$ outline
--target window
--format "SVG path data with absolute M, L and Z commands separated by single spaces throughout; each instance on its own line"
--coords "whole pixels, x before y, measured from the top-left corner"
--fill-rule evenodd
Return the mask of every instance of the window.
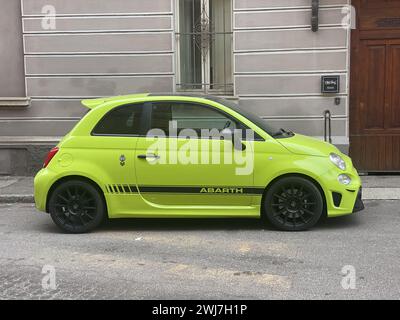
M 0 107 L 25 107 L 30 105 L 30 99 L 26 97 L 25 86 L 24 57 L 22 35 L 21 1 L 0 1 L 1 5 L 0 16 L 1 43 L 0 56 L 0 75 L 1 79 L 0 92 Z M 6 129 L 5 136 L 9 135 Z M 30 68 L 29 64 L 27 67 Z
M 271 124 L 257 115 L 250 112 L 244 108 L 240 107 L 240 105 L 231 101 L 218 97 L 211 97 L 210 95 L 209 99 L 213 101 L 228 107 L 233 110 L 240 114 L 262 129 L 270 135 L 273 136 L 277 134 L 278 133 L 282 133 L 282 131 Z
M 183 103 L 156 103 L 158 104 L 153 104 L 151 128 L 154 129 L 161 129 L 168 135 L 170 134 L 169 130 L 170 122 L 172 121 L 176 123 L 178 135 L 181 130 L 188 129 L 192 129 L 196 131 L 198 138 L 201 134 L 201 129 L 209 129 L 207 130 L 217 129 L 221 131 L 226 128 L 233 130 L 239 127 L 235 121 L 220 112 L 207 107 L 193 104 Z
M 141 122 L 141 118 L 143 107 L 140 103 L 137 105 L 130 105 L 126 106 L 118 107 L 114 109 L 108 113 L 102 118 L 93 131 L 93 135 L 138 135 L 140 132 Z
M 233 50 L 232 39 L 233 35 L 232 30 L 232 0 L 178 0 L 178 21 L 176 37 L 177 39 L 178 73 L 177 89 L 184 91 L 201 91 L 206 93 L 221 94 L 228 95 L 233 93 L 233 78 L 232 55 Z

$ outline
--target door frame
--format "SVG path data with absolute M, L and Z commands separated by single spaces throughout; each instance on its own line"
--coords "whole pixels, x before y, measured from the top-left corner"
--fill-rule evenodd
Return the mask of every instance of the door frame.
M 381 40 L 400 39 L 400 28 L 396 29 L 370 30 L 361 30 L 361 6 L 362 0 L 351 0 L 351 5 L 354 6 L 356 14 L 356 29 L 351 30 L 350 41 L 350 68 L 349 103 L 349 130 L 350 156 L 353 149 L 353 137 L 357 137 L 358 135 L 362 135 L 362 127 L 363 119 L 358 114 L 361 101 L 362 103 L 359 91 L 360 79 L 363 79 L 360 68 L 361 68 L 360 59 L 362 47 L 362 41 L 366 40 Z M 398 172 L 398 170 L 364 170 L 364 172 Z
M 156 207 L 173 208 L 184 208 L 189 206 L 186 204 L 181 204 L 182 200 L 172 204 L 167 204 L 162 202 L 155 202 L 160 200 L 160 196 L 170 196 L 175 199 L 180 195 L 194 197 L 193 199 L 201 197 L 208 203 L 213 203 L 216 199 L 219 203 L 210 205 L 201 204 L 191 205 L 188 207 L 198 210 L 207 210 L 211 208 L 221 210 L 228 208 L 256 208 L 257 204 L 256 198 L 261 196 L 264 192 L 264 188 L 255 187 L 254 182 L 254 170 L 251 174 L 240 177 L 248 177 L 248 183 L 235 185 L 222 183 L 222 184 L 192 184 L 157 185 L 142 183 L 137 171 L 136 172 L 137 189 L 144 201 L 151 205 Z M 206 103 L 176 99 L 172 97 L 173 98 L 167 99 L 147 101 L 146 108 L 142 117 L 145 121 L 144 126 L 146 132 L 153 129 L 151 125 L 153 110 L 153 105 L 160 103 L 163 104 L 174 104 L 172 103 L 194 105 L 212 110 L 235 122 L 240 130 L 251 129 L 254 133 L 254 138 L 248 141 L 254 142 L 259 141 L 266 142 L 253 128 L 251 128 L 235 116 L 218 107 L 210 105 Z M 136 146 L 134 159 L 135 163 L 135 171 L 137 169 L 138 153 L 143 151 L 140 149 L 141 139 L 145 139 L 149 136 L 145 135 L 138 138 Z M 237 189 L 242 192 L 223 193 L 210 191 L 208 189 Z M 240 197 L 241 200 L 234 204 L 230 205 L 231 199 L 227 200 L 233 197 Z M 179 133 L 178 136 L 165 136 L 167 143 L 169 138 L 186 140 L 186 138 L 179 137 Z M 194 139 L 211 141 L 214 139 L 210 137 L 204 138 L 200 137 Z M 255 145 L 247 145 L 247 148 L 253 148 Z M 189 166 L 196 166 L 196 164 L 189 164 Z M 149 198 L 153 194 L 153 201 Z M 202 190 L 208 190 L 208 191 L 203 193 Z M 169 199 L 164 197 L 164 201 Z
M 357 90 L 358 88 L 359 79 L 361 79 L 361 75 L 359 71 L 359 59 L 355 59 L 359 56 L 361 48 L 361 40 L 373 40 L 396 39 L 400 39 L 400 28 L 397 30 L 373 30 L 363 31 L 359 29 L 360 23 L 359 14 L 361 6 L 361 0 L 351 0 L 351 5 L 355 7 L 356 15 L 356 28 L 351 31 L 350 44 L 350 70 L 349 115 L 349 122 L 350 126 L 349 131 L 350 136 L 353 134 L 357 134 L 360 127 L 360 122 L 356 113 L 360 100 Z

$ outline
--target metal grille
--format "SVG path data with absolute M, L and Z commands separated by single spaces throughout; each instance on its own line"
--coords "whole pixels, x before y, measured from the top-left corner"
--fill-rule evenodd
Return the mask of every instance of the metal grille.
M 226 95 L 231 95 L 233 92 L 232 44 L 233 34 L 231 25 L 232 9 L 231 0 L 180 0 L 179 10 L 179 30 L 176 34 L 179 62 L 179 74 L 177 86 L 178 90 L 187 91 L 201 91 L 205 93 L 210 93 Z

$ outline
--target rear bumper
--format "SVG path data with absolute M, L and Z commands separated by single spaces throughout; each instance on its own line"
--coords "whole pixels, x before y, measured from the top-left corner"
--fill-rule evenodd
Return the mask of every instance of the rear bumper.
M 362 197 L 362 189 L 361 187 L 358 193 L 357 197 L 353 211 L 353 213 L 359 212 L 365 209 L 364 202 L 363 204 Z
M 47 196 L 51 186 L 56 180 L 56 174 L 47 168 L 46 168 L 39 171 L 35 177 L 34 182 L 34 198 L 36 207 L 39 211 L 46 212 L 46 208 Z

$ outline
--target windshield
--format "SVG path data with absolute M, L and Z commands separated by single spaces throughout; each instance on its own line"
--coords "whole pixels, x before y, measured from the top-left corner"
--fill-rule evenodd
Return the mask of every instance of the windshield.
M 289 132 L 283 129 L 275 127 L 260 117 L 246 110 L 241 107 L 236 103 L 222 98 L 214 97 L 207 97 L 208 99 L 221 104 L 230 108 L 248 119 L 256 125 L 262 129 L 271 136 L 275 138 L 280 138 L 291 137 L 294 135 L 293 132 Z

